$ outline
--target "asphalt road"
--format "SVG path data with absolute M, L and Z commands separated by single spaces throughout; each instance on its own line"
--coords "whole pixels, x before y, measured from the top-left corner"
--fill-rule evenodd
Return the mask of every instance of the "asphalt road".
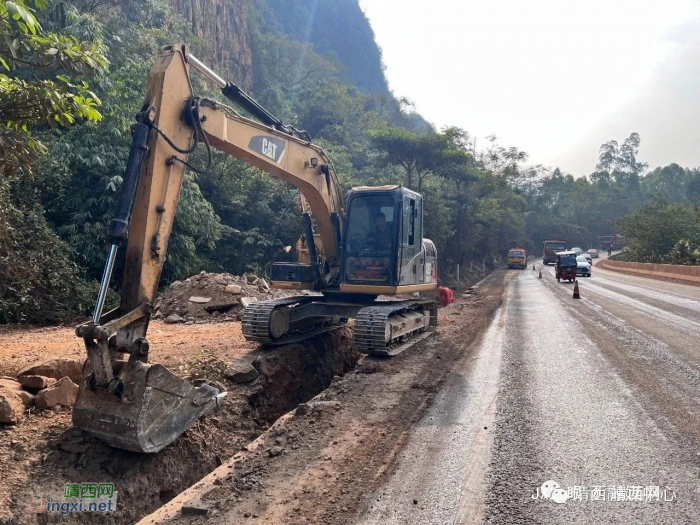
M 388 480 L 377 492 L 367 495 L 365 509 L 356 524 L 535 523 L 621 523 L 688 524 L 700 522 L 700 288 L 634 277 L 594 268 L 593 277 L 579 279 L 581 300 L 572 299 L 573 284 L 555 282 L 553 267 L 544 267 L 542 280 L 531 270 L 509 272 L 510 282 L 504 302 L 478 347 L 460 363 L 408 440 Z M 541 485 L 551 480 L 560 487 L 547 500 L 542 495 Z

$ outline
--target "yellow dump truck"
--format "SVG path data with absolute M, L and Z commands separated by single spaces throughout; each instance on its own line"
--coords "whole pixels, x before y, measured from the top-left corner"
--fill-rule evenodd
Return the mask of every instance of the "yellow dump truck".
M 515 268 L 526 269 L 527 265 L 527 251 L 522 248 L 514 248 L 509 251 L 508 256 L 508 268 L 511 269 Z

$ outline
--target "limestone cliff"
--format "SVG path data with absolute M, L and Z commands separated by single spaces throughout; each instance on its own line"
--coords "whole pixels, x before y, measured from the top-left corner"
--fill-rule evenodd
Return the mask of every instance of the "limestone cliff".
M 250 41 L 250 7 L 249 0 L 167 0 L 172 7 L 189 21 L 193 35 L 201 41 L 195 44 L 194 49 L 202 55 L 200 59 L 215 68 L 231 81 L 237 84 L 246 90 L 250 90 L 253 84 L 252 55 Z M 224 75 L 227 70 L 229 75 Z

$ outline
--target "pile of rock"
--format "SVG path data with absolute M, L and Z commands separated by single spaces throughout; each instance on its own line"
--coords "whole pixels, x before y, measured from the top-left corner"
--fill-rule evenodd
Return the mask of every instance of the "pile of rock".
M 83 360 L 60 358 L 54 358 L 27 367 L 20 371 L 16 379 L 7 377 L 0 378 L 0 423 L 13 425 L 19 423 L 24 417 L 26 410 L 33 407 L 39 410 L 46 409 L 58 409 L 62 406 L 72 406 L 77 398 L 78 386 L 82 373 Z
M 155 317 L 164 319 L 166 323 L 188 323 L 217 320 L 240 320 L 244 307 L 253 302 L 288 296 L 289 292 L 271 289 L 267 281 L 251 273 L 238 276 L 225 273 L 220 274 L 202 272 L 183 281 L 174 281 L 157 303 Z

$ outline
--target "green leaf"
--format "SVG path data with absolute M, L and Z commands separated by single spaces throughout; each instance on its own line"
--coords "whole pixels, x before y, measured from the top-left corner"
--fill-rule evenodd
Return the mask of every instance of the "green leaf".
M 14 3 L 16 2 L 8 1 L 5 4 L 7 11 L 10 15 L 14 17 L 18 12 L 17 4 Z

